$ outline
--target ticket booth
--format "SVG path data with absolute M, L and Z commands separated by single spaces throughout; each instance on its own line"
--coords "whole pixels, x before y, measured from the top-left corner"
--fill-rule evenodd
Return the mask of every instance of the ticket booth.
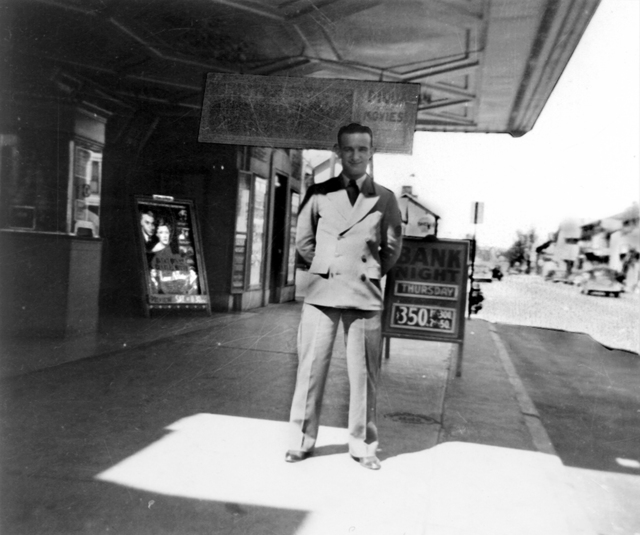
M 295 299 L 295 225 L 300 196 L 301 150 L 206 144 L 199 143 L 193 132 L 197 129 L 197 115 L 179 125 L 175 120 L 150 115 L 141 131 L 144 137 L 126 133 L 137 124 L 88 105 L 78 105 L 60 100 L 31 100 L 24 103 L 3 104 L 0 144 L 0 330 L 12 336 L 73 336 L 96 332 L 101 314 L 127 316 L 143 313 L 144 286 L 140 284 L 142 267 L 136 245 L 140 225 L 134 214 L 136 196 L 156 194 L 193 201 L 202 238 L 201 250 L 211 311 L 245 310 Z M 144 138 L 145 144 L 128 142 Z
M 45 99 L 3 103 L 0 131 L 0 245 L 2 252 L 0 263 L 0 313 L 2 332 L 55 335 L 80 334 L 97 330 L 98 300 L 102 246 L 100 222 L 101 209 L 102 161 L 107 113 L 89 106 Z

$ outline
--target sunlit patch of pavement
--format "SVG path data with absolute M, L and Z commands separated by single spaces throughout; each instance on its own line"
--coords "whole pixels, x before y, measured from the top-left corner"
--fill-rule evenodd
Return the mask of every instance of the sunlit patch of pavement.
M 534 452 L 464 443 L 444 443 L 429 449 L 384 459 L 381 471 L 368 471 L 352 460 L 347 451 L 347 433 L 345 429 L 321 427 L 315 455 L 301 463 L 289 464 L 284 461 L 288 424 L 283 422 L 198 413 L 170 425 L 168 435 L 98 475 L 100 480 L 152 492 L 188 498 L 299 510 L 309 513 L 296 533 L 303 535 L 349 534 L 386 535 L 461 535 L 564 534 L 591 533 L 586 527 L 579 530 L 581 514 L 565 492 L 564 469 L 556 457 Z
M 574 489 L 579 502 L 583 504 L 588 518 L 597 533 L 612 535 L 640 535 L 640 514 L 638 514 L 638 504 L 640 504 L 640 468 L 637 475 L 626 474 L 572 467 L 566 467 L 571 485 Z

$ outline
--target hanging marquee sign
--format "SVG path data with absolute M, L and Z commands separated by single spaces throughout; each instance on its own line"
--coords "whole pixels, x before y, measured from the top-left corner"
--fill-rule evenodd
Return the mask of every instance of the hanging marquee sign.
M 357 122 L 369 126 L 374 134 L 374 144 L 378 152 L 411 154 L 412 150 L 420 88 L 419 84 L 331 79 L 209 73 L 207 77 L 199 134 L 199 142 L 290 148 L 331 150 L 336 142 L 336 134 L 340 127 L 351 122 Z

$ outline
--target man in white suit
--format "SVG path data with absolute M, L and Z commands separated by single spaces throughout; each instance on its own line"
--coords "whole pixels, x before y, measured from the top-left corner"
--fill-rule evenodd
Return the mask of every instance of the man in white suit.
M 365 468 L 376 470 L 381 467 L 377 456 L 378 436 L 376 424 L 376 393 L 381 356 L 381 311 L 383 307 L 381 279 L 397 261 L 401 250 L 401 216 L 395 196 L 391 191 L 375 183 L 367 173 L 367 167 L 373 155 L 373 135 L 370 128 L 353 123 L 340 129 L 335 150 L 341 161 L 343 170 L 340 176 L 310 187 L 302 204 L 298 218 L 297 235 L 297 250 L 309 266 L 310 280 L 304 302 L 298 336 L 299 365 L 290 418 L 290 442 L 285 461 L 300 462 L 312 454 L 318 432 L 323 393 L 338 325 L 343 322 L 350 390 L 348 426 L 349 430 L 349 453 Z

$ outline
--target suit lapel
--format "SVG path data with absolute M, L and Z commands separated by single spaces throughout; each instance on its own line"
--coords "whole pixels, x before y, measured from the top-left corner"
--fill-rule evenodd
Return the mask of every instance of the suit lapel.
M 349 208 L 350 212 L 347 218 L 347 223 L 342 232 L 344 233 L 369 214 L 379 199 L 379 195 L 376 195 L 373 179 L 368 175 L 362 186 L 361 193 L 352 208 L 345 190 L 344 191 L 344 197 Z

